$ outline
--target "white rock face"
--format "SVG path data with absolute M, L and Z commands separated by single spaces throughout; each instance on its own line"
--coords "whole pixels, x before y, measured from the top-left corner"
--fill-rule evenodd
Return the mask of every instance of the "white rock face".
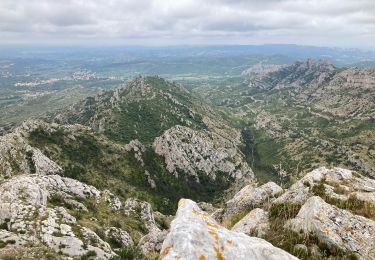
M 242 232 L 248 235 L 252 235 L 254 234 L 258 237 L 262 237 L 269 231 L 270 227 L 268 220 L 268 213 L 262 209 L 258 208 L 251 210 L 244 218 L 243 218 L 233 226 L 231 230 L 237 232 Z
M 226 202 L 226 206 L 224 214 L 224 218 L 234 215 L 244 210 L 262 206 L 265 202 L 271 202 L 275 196 L 283 192 L 283 189 L 274 182 L 269 182 L 259 187 L 255 187 L 252 185 L 247 185 L 236 194 L 233 199 Z
M 42 153 L 40 150 L 33 147 L 28 144 L 25 138 L 29 130 L 37 127 L 38 123 L 28 122 L 18 128 L 13 132 L 0 137 L 0 181 L 17 174 L 24 174 L 28 173 L 31 174 L 35 173 L 43 175 L 54 174 L 58 174 L 62 172 L 62 168 L 57 164 Z
M 32 158 L 33 164 L 34 162 L 35 172 L 37 174 L 43 175 L 50 174 L 57 174 L 62 172 L 62 169 L 58 164 L 51 160 L 43 154 L 40 150 L 35 148 L 31 148 Z
M 332 197 L 342 200 L 346 200 L 351 196 L 355 196 L 359 199 L 365 201 L 375 204 L 375 180 L 356 174 L 349 170 L 340 168 L 334 168 L 330 169 L 325 167 L 321 167 L 307 174 L 293 185 L 283 194 L 275 200 L 275 203 L 283 202 L 286 201 L 298 203 L 304 203 L 309 197 L 313 196 L 311 188 L 318 183 L 323 180 L 326 194 Z M 338 187 L 345 192 L 338 194 L 335 191 L 335 187 Z
M 273 246 L 265 240 L 258 238 L 248 236 L 242 233 L 233 232 L 222 227 L 206 213 L 200 210 L 196 203 L 190 200 L 184 199 L 179 201 L 179 206 L 176 217 L 172 222 L 170 232 L 165 240 L 159 258 L 164 260 L 175 259 L 249 259 L 266 260 L 297 259 L 297 258 L 280 249 Z
M 134 198 L 128 198 L 124 204 L 124 214 L 128 216 L 135 215 L 139 216 L 141 220 L 145 223 L 145 225 L 149 232 L 153 232 L 153 231 L 157 232 L 160 231 L 155 221 L 155 219 L 153 211 L 151 205 L 147 202 Z
M 189 175 L 195 177 L 199 182 L 199 174 L 204 173 L 214 181 L 220 171 L 235 179 L 240 179 L 246 177 L 253 177 L 253 173 L 251 169 L 243 159 L 242 155 L 239 151 L 234 143 L 226 139 L 215 133 L 207 131 L 199 131 L 193 130 L 187 127 L 180 126 L 176 126 L 169 129 L 161 136 L 156 138 L 153 144 L 153 148 L 157 154 L 164 156 L 168 171 L 178 177 L 178 171 L 187 173 Z
M 58 196 L 65 204 L 76 205 L 82 204 L 74 199 L 78 198 L 85 199 L 90 198 L 99 199 L 101 195 L 100 191 L 93 187 L 72 179 L 62 177 L 58 175 L 41 175 L 29 174 L 16 176 L 1 184 L 0 187 L 0 224 L 7 226 L 7 232 L 2 232 L 3 235 L 14 239 L 16 245 L 26 245 L 31 243 L 35 246 L 47 246 L 55 251 L 56 253 L 61 251 L 65 256 L 80 256 L 85 254 L 90 251 L 95 251 L 98 258 L 105 259 L 109 258 L 114 255 L 108 243 L 104 242 L 96 233 L 89 229 L 78 224 L 75 218 L 69 214 L 65 208 L 58 206 L 56 207 L 49 202 L 52 196 Z M 72 207 L 78 211 L 83 209 L 78 207 Z
M 149 203 L 134 198 L 130 198 L 125 201 L 124 208 L 125 215 L 131 216 L 132 215 L 138 215 L 145 225 L 149 233 L 141 238 L 138 245 L 142 250 L 146 254 L 153 252 L 160 252 L 162 244 L 165 238 L 167 233 L 165 230 L 161 230 L 156 223 L 154 213 Z
M 303 231 L 305 234 L 311 233 L 316 235 L 321 240 L 330 245 L 334 245 L 339 247 L 356 253 L 363 259 L 375 259 L 375 221 L 350 213 L 349 211 L 340 209 L 327 203 L 319 197 L 315 196 L 308 199 L 299 212 L 296 218 L 290 220 L 287 224 L 287 226 L 297 232 Z

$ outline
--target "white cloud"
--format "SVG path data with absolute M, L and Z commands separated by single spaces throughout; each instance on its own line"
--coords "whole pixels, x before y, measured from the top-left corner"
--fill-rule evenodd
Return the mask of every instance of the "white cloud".
M 0 0 L 0 43 L 19 42 L 41 42 L 126 43 L 155 44 L 204 43 L 293 43 L 348 46 L 370 46 L 375 39 L 375 1 L 370 0 L 215 0 L 62 0 Z

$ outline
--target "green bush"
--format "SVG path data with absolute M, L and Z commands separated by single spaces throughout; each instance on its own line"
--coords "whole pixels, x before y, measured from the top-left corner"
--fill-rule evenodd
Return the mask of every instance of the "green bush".
M 79 259 L 83 260 L 87 260 L 95 258 L 97 255 L 97 253 L 95 251 L 91 250 L 92 251 L 88 251 L 85 255 L 81 256 L 81 258 Z
M 269 210 L 269 219 L 271 223 L 276 221 L 280 223 L 292 218 L 296 217 L 302 205 L 299 203 L 284 202 L 282 203 L 276 203 L 272 204 Z
M 117 252 L 117 256 L 112 257 L 111 260 L 141 260 L 145 259 L 145 256 L 142 251 L 140 247 L 136 246 L 130 246 L 122 248 L 120 251 Z

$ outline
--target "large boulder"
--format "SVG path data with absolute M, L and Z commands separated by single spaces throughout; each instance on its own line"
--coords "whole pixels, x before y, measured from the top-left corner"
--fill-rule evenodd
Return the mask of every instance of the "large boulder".
M 226 202 L 226 206 L 224 214 L 224 218 L 229 217 L 241 212 L 241 211 L 263 206 L 263 204 L 267 202 L 271 202 L 275 197 L 283 192 L 283 189 L 274 182 L 269 182 L 265 184 L 258 187 L 255 187 L 251 185 L 247 185 L 242 189 L 230 200 Z
M 362 259 L 375 259 L 375 221 L 366 218 L 361 216 L 355 215 L 346 210 L 340 209 L 327 203 L 321 198 L 317 196 L 309 198 L 300 210 L 296 218 L 289 220 L 286 225 L 293 230 L 297 232 L 303 231 L 306 234 L 313 234 L 317 236 L 319 240 L 329 245 L 333 245 L 358 254 Z
M 268 219 L 268 213 L 262 209 L 258 208 L 251 210 L 244 218 L 243 218 L 233 226 L 231 230 L 237 232 L 242 232 L 248 235 L 255 235 L 258 237 L 262 237 L 269 231 L 270 227 L 270 225 Z
M 258 238 L 248 236 L 244 234 L 231 231 L 221 226 L 205 212 L 200 209 L 195 202 L 187 199 L 180 200 L 176 217 L 172 222 L 170 231 L 165 240 L 159 257 L 166 260 L 173 259 L 259 259 L 270 260 L 293 259 L 297 258 L 282 250 L 273 246 L 265 240 Z

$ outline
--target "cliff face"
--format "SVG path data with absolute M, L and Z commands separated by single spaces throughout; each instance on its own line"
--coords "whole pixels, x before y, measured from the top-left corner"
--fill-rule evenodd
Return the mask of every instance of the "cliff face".
M 224 174 L 224 178 L 234 179 L 235 180 L 248 178 L 249 179 L 254 177 L 251 169 L 245 161 L 242 154 L 237 147 L 235 143 L 215 133 L 207 131 L 196 131 L 186 127 L 176 126 L 166 131 L 162 136 L 156 138 L 153 144 L 153 148 L 156 153 L 164 157 L 168 171 L 176 175 L 180 172 L 185 172 L 194 177 L 199 181 L 199 174 L 207 175 L 210 179 L 215 180 L 218 178 L 217 174 Z

